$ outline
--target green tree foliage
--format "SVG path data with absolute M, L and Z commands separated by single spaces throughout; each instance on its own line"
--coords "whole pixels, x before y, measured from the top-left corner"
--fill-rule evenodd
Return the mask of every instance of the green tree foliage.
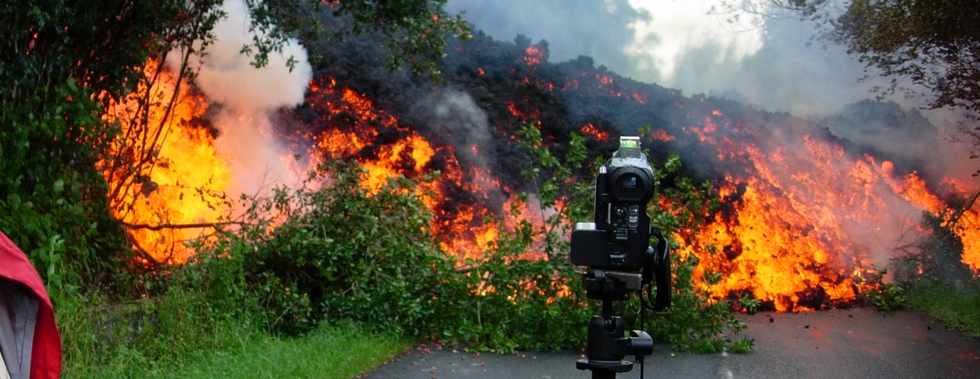
M 122 234 L 110 217 L 104 199 L 104 185 L 100 176 L 91 169 L 95 163 L 97 147 L 106 142 L 98 116 L 98 106 L 90 100 L 87 92 L 69 79 L 60 86 L 47 89 L 42 87 L 27 100 L 5 105 L 0 139 L 0 229 L 19 245 L 33 260 L 55 294 L 69 291 L 73 285 L 87 281 L 100 282 L 113 272 L 122 257 Z M 59 104 L 45 104 L 52 101 L 43 99 L 56 99 Z
M 250 45 L 242 47 L 244 53 L 253 55 L 255 64 L 260 66 L 265 64 L 270 53 L 280 51 L 289 37 L 301 35 L 309 39 L 324 36 L 335 40 L 369 31 L 382 33 L 388 50 L 387 63 L 390 69 L 405 66 L 416 75 L 427 75 L 434 79 L 441 78 L 439 66 L 445 52 L 447 37 L 468 39 L 471 35 L 469 26 L 460 15 L 450 15 L 444 11 L 446 0 L 375 1 L 321 1 L 245 0 L 253 14 L 253 29 L 259 32 Z M 340 25 L 323 25 L 324 19 L 310 15 L 326 11 L 334 16 L 349 18 L 351 22 Z
M 168 50 L 181 44 L 189 44 L 201 35 L 188 30 L 188 25 L 197 25 L 197 31 L 209 28 L 194 17 L 206 14 L 215 2 L 187 2 L 182 0 L 165 2 L 104 1 L 98 4 L 76 1 L 56 1 L 43 4 L 30 1 L 10 1 L 0 6 L 0 28 L 6 37 L 0 43 L 0 77 L 4 88 L 0 93 L 0 185 L 0 227 L 26 251 L 51 283 L 106 283 L 105 276 L 121 273 L 120 266 L 128 261 L 121 231 L 109 215 L 106 199 L 106 184 L 95 168 L 97 161 L 105 157 L 118 129 L 104 122 L 101 116 L 105 103 L 130 91 L 142 74 L 141 68 L 150 54 Z
M 975 2 L 966 0 L 938 1 L 892 0 L 885 1 L 855 0 L 835 22 L 835 37 L 848 46 L 850 52 L 859 56 L 868 66 L 877 68 L 884 76 L 906 78 L 915 84 L 931 90 L 935 96 L 931 107 L 959 107 L 980 113 L 980 13 L 972 11 L 976 6 Z
M 974 11 L 976 2 L 968 0 L 850 0 L 842 2 L 823 0 L 783 0 L 737 1 L 721 0 L 721 9 L 728 11 L 738 10 L 773 15 L 786 10 L 819 23 L 828 29 L 827 38 L 847 46 L 849 53 L 857 56 L 870 69 L 875 69 L 879 75 L 891 79 L 891 85 L 877 90 L 887 93 L 900 89 L 914 91 L 913 85 L 925 89 L 932 94 L 931 108 L 952 107 L 965 109 L 975 113 L 980 112 L 980 40 L 980 13 Z
M 119 209 L 134 191 L 141 191 L 139 174 L 154 164 L 170 123 L 168 116 L 158 121 L 161 125 L 151 125 L 146 111 L 153 103 L 169 116 L 179 90 L 162 100 L 152 92 L 166 66 L 158 63 L 155 70 L 143 70 L 148 59 L 170 63 L 168 69 L 176 72 L 177 86 L 187 86 L 192 72 L 187 63 L 191 55 L 206 50 L 213 37 L 212 28 L 221 15 L 221 0 L 165 1 L 146 2 L 127 0 L 88 2 L 61 0 L 42 4 L 31 1 L 9 1 L 0 6 L 0 28 L 6 37 L 0 42 L 0 79 L 4 89 L 0 93 L 0 151 L 4 158 L 0 166 L 0 226 L 49 274 L 48 261 L 85 266 L 79 270 L 110 274 L 128 259 L 122 232 L 108 214 L 108 208 Z M 336 14 L 352 16 L 356 30 L 374 28 L 384 31 L 393 46 L 392 65 L 408 62 L 416 71 L 434 70 L 445 46 L 444 38 L 450 30 L 466 34 L 466 26 L 459 17 L 450 17 L 443 12 L 444 1 L 397 2 L 378 7 L 370 0 L 325 4 Z M 288 20 L 276 12 L 321 2 L 248 2 L 256 16 L 253 28 L 261 33 L 252 46 L 242 46 L 246 53 L 255 47 L 257 64 L 283 44 L 290 34 L 303 30 L 295 23 L 279 28 L 272 22 Z M 125 99 L 139 103 L 141 111 L 109 123 L 102 116 L 107 104 Z M 99 171 L 107 172 L 114 180 L 108 188 Z M 304 13 L 295 13 L 307 20 L 317 20 Z M 86 282 L 105 282 L 89 278 Z
M 980 13 L 976 12 L 976 2 L 968 0 L 853 0 L 845 2 L 842 11 L 826 0 L 768 0 L 775 7 L 794 11 L 818 21 L 829 28 L 829 39 L 847 46 L 849 53 L 856 56 L 877 75 L 890 79 L 889 85 L 875 89 L 881 96 L 900 91 L 907 93 L 923 93 L 931 98 L 929 105 L 932 109 L 945 108 L 964 110 L 971 121 L 960 124 L 960 131 L 976 148 L 980 148 L 980 128 L 975 122 L 980 115 Z M 975 159 L 980 157 L 980 152 L 975 150 L 968 158 Z

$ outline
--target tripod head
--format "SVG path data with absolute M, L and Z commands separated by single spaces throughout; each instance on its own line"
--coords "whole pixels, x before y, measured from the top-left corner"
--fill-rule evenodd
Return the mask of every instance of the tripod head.
M 586 358 L 578 361 L 576 368 L 592 370 L 593 378 L 614 378 L 616 373 L 631 371 L 634 362 L 624 361 L 625 355 L 635 355 L 642 365 L 642 357 L 653 352 L 653 339 L 643 330 L 634 330 L 626 337 L 624 318 L 614 313 L 613 301 L 626 301 L 631 292 L 641 293 L 641 314 L 647 308 L 657 311 L 665 310 L 670 305 L 670 275 L 669 246 L 665 237 L 657 230 L 650 227 L 650 220 L 646 213 L 646 206 L 654 192 L 654 173 L 640 147 L 639 137 L 625 137 L 620 138 L 620 149 L 614 152 L 611 161 L 600 168 L 596 181 L 594 223 L 577 223 L 571 237 L 571 260 L 573 264 L 586 267 L 583 278 L 588 298 L 602 301 L 602 313 L 592 317 L 589 322 Z M 651 307 L 642 295 L 644 287 L 651 293 L 656 282 L 656 297 Z M 650 246 L 650 236 L 657 237 L 655 246 Z

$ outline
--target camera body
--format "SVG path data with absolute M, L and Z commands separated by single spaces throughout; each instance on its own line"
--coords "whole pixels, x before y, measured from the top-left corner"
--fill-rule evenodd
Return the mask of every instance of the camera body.
M 640 146 L 639 137 L 622 136 L 618 150 L 614 152 L 609 162 L 601 167 L 596 177 L 594 222 L 578 223 L 572 233 L 570 259 L 574 265 L 587 267 L 583 279 L 587 297 L 602 301 L 602 313 L 591 318 L 589 322 L 585 358 L 575 362 L 578 369 L 591 370 L 594 378 L 614 378 L 617 373 L 630 371 L 634 363 L 623 359 L 627 355 L 635 355 L 640 362 L 642 376 L 642 358 L 653 352 L 653 338 L 643 330 L 633 330 L 626 336 L 625 320 L 614 311 L 613 302 L 626 300 L 631 292 L 640 292 L 641 320 L 644 310 L 663 311 L 670 306 L 670 260 L 667 239 L 658 231 L 652 230 L 646 208 L 654 193 L 655 177 L 654 172 Z M 657 295 L 650 306 L 648 296 L 644 297 L 644 288 L 649 295 L 655 291 Z M 655 247 L 650 246 L 651 233 L 658 239 Z
M 646 207 L 653 194 L 654 186 L 654 172 L 645 155 L 640 148 L 639 137 L 625 137 L 620 138 L 620 147 L 613 155 L 609 162 L 600 168 L 596 177 L 594 223 L 578 223 L 572 233 L 570 258 L 573 264 L 580 266 L 587 266 L 592 269 L 626 272 L 640 272 L 647 263 L 650 232 L 650 220 L 646 212 Z

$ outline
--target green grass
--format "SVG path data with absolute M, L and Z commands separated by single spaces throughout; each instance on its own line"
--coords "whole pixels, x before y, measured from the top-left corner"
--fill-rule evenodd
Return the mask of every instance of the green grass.
M 349 378 L 373 369 L 409 347 L 409 342 L 397 337 L 365 333 L 355 326 L 348 324 L 321 328 L 303 337 L 291 338 L 279 338 L 267 336 L 228 349 L 205 353 L 188 361 L 186 365 L 170 370 L 164 369 L 136 376 L 153 378 Z
M 247 313 L 222 311 L 203 303 L 197 293 L 172 292 L 155 300 L 109 306 L 98 298 L 79 298 L 62 302 L 58 315 L 64 346 L 64 378 L 349 378 L 371 370 L 409 347 L 412 341 L 395 335 L 366 332 L 364 327 L 348 321 L 327 321 L 318 328 L 296 337 L 277 337 L 268 333 Z
M 265 335 L 243 340 L 236 346 L 229 346 L 213 351 L 198 352 L 168 367 L 157 364 L 142 365 L 139 359 L 132 359 L 129 364 L 118 364 L 96 373 L 95 377 L 112 378 L 124 377 L 135 378 L 350 378 L 371 370 L 410 347 L 410 342 L 398 337 L 363 332 L 360 328 L 348 323 L 339 325 L 322 327 L 302 337 L 282 338 Z
M 910 307 L 920 310 L 937 319 L 950 327 L 961 331 L 971 336 L 980 337 L 980 289 L 958 289 L 932 282 L 920 282 L 909 288 L 907 300 Z

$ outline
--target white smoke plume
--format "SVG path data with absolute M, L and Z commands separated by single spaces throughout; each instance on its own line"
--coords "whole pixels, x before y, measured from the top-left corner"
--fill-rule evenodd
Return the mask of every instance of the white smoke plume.
M 232 195 L 261 193 L 276 185 L 299 186 L 304 174 L 298 170 L 290 152 L 276 138 L 269 115 L 280 108 L 294 106 L 303 102 L 305 91 L 312 76 L 312 68 L 308 62 L 306 50 L 295 40 L 289 40 L 280 53 L 271 53 L 267 64 L 259 69 L 252 65 L 252 57 L 241 53 L 242 47 L 251 42 L 254 34 L 248 30 L 252 22 L 247 5 L 241 0 L 225 0 L 221 8 L 227 15 L 215 25 L 215 41 L 192 63 L 198 71 L 196 83 L 209 100 L 220 104 L 221 110 L 212 120 L 220 133 L 215 145 L 219 153 L 230 162 L 234 184 L 228 189 Z M 291 56 L 297 63 L 291 70 L 287 63 Z

